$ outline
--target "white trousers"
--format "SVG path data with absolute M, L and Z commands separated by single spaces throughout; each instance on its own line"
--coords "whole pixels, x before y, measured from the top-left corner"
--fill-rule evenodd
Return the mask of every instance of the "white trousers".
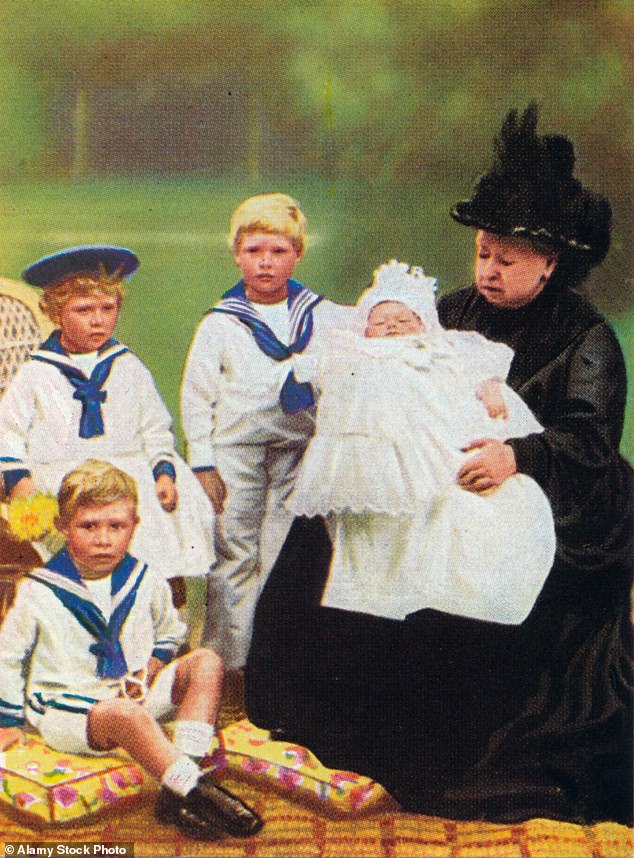
M 245 665 L 251 639 L 253 616 L 260 593 L 287 535 L 294 516 L 283 506 L 293 486 L 297 468 L 308 441 L 303 439 L 276 444 L 250 444 L 215 447 L 217 468 L 227 487 L 224 511 L 216 521 L 217 534 L 216 549 L 218 559 L 208 577 L 206 614 L 201 645 L 212 648 L 222 656 L 228 669 L 240 668 Z
M 88 726 L 88 714 L 94 703 L 86 702 L 86 698 L 61 694 L 62 702 L 66 704 L 65 708 L 47 708 L 45 713 L 40 716 L 32 709 L 28 710 L 30 723 L 37 729 L 47 745 L 61 752 L 84 755 L 103 756 L 111 755 L 117 751 L 97 751 L 89 745 L 87 732 Z M 146 707 L 157 722 L 173 719 L 178 709 L 172 702 L 172 693 L 178 661 L 174 659 L 170 664 L 160 670 L 142 705 Z M 119 686 L 115 685 L 111 690 L 95 694 L 98 699 L 110 699 L 118 696 Z

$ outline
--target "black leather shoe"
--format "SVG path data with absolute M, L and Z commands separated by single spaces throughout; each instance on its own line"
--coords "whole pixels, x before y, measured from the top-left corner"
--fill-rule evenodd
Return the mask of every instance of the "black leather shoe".
M 175 824 L 184 834 L 192 839 L 210 841 L 221 839 L 224 834 L 221 828 L 200 809 L 191 805 L 188 800 L 190 796 L 180 797 L 163 786 L 156 804 L 155 813 L 157 820 L 163 823 Z
M 247 837 L 252 836 L 259 832 L 263 826 L 263 820 L 249 807 L 242 800 L 226 789 L 213 782 L 213 772 L 206 772 L 199 780 L 197 785 L 187 796 L 188 801 L 201 812 L 203 807 L 205 815 L 215 825 L 235 837 Z

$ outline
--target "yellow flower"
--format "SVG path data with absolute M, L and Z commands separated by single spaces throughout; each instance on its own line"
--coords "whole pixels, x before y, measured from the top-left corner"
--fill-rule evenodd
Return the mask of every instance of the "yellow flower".
M 20 539 L 29 541 L 41 539 L 44 534 L 55 532 L 55 519 L 58 513 L 58 505 L 54 496 L 39 493 L 27 498 L 16 498 L 9 503 L 7 513 L 8 522 L 11 532 Z

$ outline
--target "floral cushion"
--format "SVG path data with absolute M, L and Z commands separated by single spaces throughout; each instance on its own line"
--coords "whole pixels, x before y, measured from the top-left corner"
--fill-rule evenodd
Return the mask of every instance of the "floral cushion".
M 327 769 L 307 748 L 284 741 L 270 741 L 268 731 L 260 729 L 244 718 L 219 732 L 212 753 L 203 765 L 214 769 L 220 777 L 226 772 L 232 776 L 249 780 L 253 783 L 263 782 L 276 788 L 288 796 L 315 803 L 323 810 L 345 814 L 394 808 L 395 802 L 380 784 L 366 777 L 350 772 Z
M 116 756 L 82 756 L 55 751 L 47 747 L 39 736 L 26 733 L 22 740 L 0 754 L 0 801 L 49 823 L 66 822 L 138 796 L 149 779 L 142 769 L 127 758 Z

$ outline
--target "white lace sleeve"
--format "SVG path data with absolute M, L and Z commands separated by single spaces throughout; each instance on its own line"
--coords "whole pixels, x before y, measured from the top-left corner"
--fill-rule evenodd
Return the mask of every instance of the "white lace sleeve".
M 457 358 L 463 362 L 465 371 L 476 382 L 491 378 L 496 378 L 502 381 L 506 380 L 514 354 L 513 350 L 505 344 L 493 342 L 476 332 L 451 330 L 445 332 L 446 339 L 454 349 Z

